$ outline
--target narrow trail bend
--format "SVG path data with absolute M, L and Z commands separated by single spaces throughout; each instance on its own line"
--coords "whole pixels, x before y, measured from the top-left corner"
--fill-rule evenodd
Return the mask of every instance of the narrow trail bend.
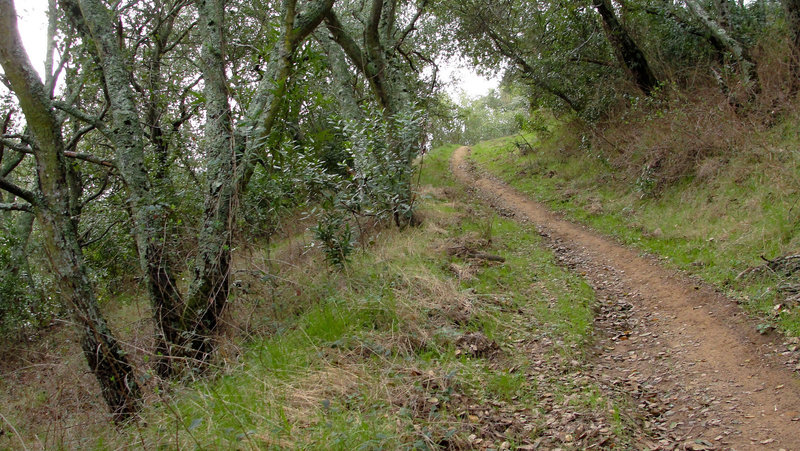
M 471 169 L 466 159 L 469 147 L 461 147 L 454 152 L 450 167 L 458 180 L 472 188 L 496 208 L 533 223 L 564 264 L 583 275 L 596 290 L 599 302 L 598 327 L 606 330 L 606 337 L 600 340 L 593 376 L 604 388 L 630 394 L 647 417 L 658 441 L 654 446 L 671 449 L 678 443 L 684 449 L 773 449 L 800 450 L 800 379 L 783 365 L 773 343 L 756 333 L 735 302 L 693 279 L 665 268 L 655 261 L 585 228 L 564 220 L 505 184 Z

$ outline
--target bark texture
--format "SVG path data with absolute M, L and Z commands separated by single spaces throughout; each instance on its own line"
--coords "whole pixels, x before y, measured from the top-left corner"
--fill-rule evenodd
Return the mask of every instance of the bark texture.
M 110 407 L 117 421 L 129 419 L 139 408 L 141 394 L 133 374 L 133 370 L 119 344 L 111 332 L 98 308 L 97 300 L 86 273 L 75 221 L 71 219 L 70 191 L 61 130 L 45 87 L 36 74 L 23 48 L 16 23 L 16 13 L 11 0 L 0 0 L 0 33 L 4 37 L 0 42 L 0 62 L 16 95 L 34 137 L 38 193 L 19 190 L 16 194 L 33 204 L 41 228 L 47 254 L 64 300 L 71 308 L 74 319 L 82 330 L 81 345 L 90 368 L 100 384 L 103 396 Z
M 163 357 L 157 361 L 158 374 L 169 377 L 171 365 L 166 361 L 172 353 L 172 348 L 182 344 L 184 331 L 181 321 L 181 309 L 182 301 L 164 247 L 163 229 L 170 219 L 168 209 L 152 186 L 145 165 L 143 132 L 130 83 L 131 76 L 122 52 L 110 11 L 98 0 L 79 0 L 80 16 L 77 21 L 84 24 L 95 45 L 95 53 L 100 65 L 109 96 L 111 116 L 110 137 L 114 145 L 117 164 L 129 194 L 128 204 L 133 217 L 133 229 L 141 266 L 144 273 L 157 330 L 156 353 Z
M 700 4 L 694 0 L 686 0 L 686 5 L 693 16 L 702 24 L 708 35 L 709 41 L 715 48 L 731 55 L 739 66 L 739 70 L 745 80 L 749 80 L 755 77 L 754 65 L 751 61 L 747 52 L 741 44 L 731 37 L 723 24 L 716 22 Z
M 213 349 L 212 337 L 217 328 L 220 316 L 228 299 L 231 252 L 232 221 L 237 192 L 235 180 L 236 168 L 236 158 L 233 140 L 229 93 L 225 70 L 224 0 L 201 0 L 198 5 L 200 16 L 199 22 L 203 35 L 203 44 L 200 62 L 205 86 L 204 90 L 206 101 L 205 145 L 209 176 L 206 189 L 203 224 L 199 234 L 199 252 L 193 267 L 193 277 L 186 299 L 187 303 L 183 319 L 184 325 L 194 325 L 195 334 L 189 346 L 195 359 L 206 362 Z
M 399 63 L 399 55 L 402 51 L 401 47 L 404 39 L 413 30 L 427 3 L 423 1 L 405 28 L 401 31 L 397 26 L 397 2 L 393 0 L 371 0 L 368 5 L 368 10 L 363 21 L 362 39 L 360 43 L 352 36 L 357 36 L 360 31 L 348 30 L 334 10 L 329 11 L 325 17 L 326 26 L 332 38 L 340 47 L 360 73 L 366 77 L 388 124 L 387 146 L 394 153 L 393 158 L 405 165 L 399 181 L 399 196 L 393 208 L 393 214 L 396 225 L 402 227 L 415 221 L 405 206 L 412 206 L 413 200 L 410 165 L 413 155 L 412 148 L 414 144 L 401 137 L 406 131 L 399 130 L 396 121 L 404 114 L 411 113 L 414 105 L 410 97 L 410 85 Z
M 629 71 L 635 83 L 645 94 L 650 95 L 653 89 L 657 87 L 659 82 L 655 75 L 644 54 L 618 19 L 609 0 L 593 0 L 593 4 L 600 15 L 606 35 L 621 65 Z

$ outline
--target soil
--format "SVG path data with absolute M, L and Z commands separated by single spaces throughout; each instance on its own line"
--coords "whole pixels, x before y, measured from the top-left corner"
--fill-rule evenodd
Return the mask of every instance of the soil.
M 470 148 L 462 147 L 454 152 L 450 166 L 455 176 L 504 215 L 531 222 L 562 264 L 581 274 L 596 291 L 598 300 L 596 354 L 592 361 L 591 376 L 604 390 L 623 394 L 635 401 L 653 440 L 639 445 L 651 449 L 800 449 L 800 378 L 792 371 L 800 369 L 797 339 L 786 339 L 777 335 L 760 335 L 736 302 L 707 285 L 684 274 L 664 267 L 656 258 L 643 255 L 593 231 L 565 220 L 512 188 L 488 175 L 478 173 L 466 160 Z

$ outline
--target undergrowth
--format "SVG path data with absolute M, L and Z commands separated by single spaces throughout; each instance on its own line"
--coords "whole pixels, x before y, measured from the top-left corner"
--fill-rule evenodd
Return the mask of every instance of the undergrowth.
M 529 442 L 578 449 L 601 434 L 608 446 L 629 447 L 638 431 L 636 416 L 615 414 L 627 408 L 626 401 L 604 393 L 583 373 L 593 339 L 594 292 L 578 277 L 559 267 L 531 228 L 497 216 L 487 208 L 464 200 L 465 195 L 447 174 L 452 145 L 425 156 L 420 180 L 419 213 L 424 223 L 418 227 L 380 230 L 370 246 L 356 249 L 341 269 L 331 269 L 322 254 L 307 247 L 307 233 L 272 244 L 269 251 L 252 250 L 237 254 L 237 295 L 228 319 L 229 335 L 221 345 L 216 373 L 189 384 L 157 388 L 138 422 L 121 430 L 95 425 L 68 441 L 56 431 L 45 434 L 19 416 L 4 412 L 19 435 L 0 438 L 0 446 L 15 446 L 17 439 L 47 447 L 115 448 L 133 446 L 145 448 L 360 449 L 414 449 L 490 447 L 510 449 Z M 562 424 L 585 428 L 586 434 L 554 429 Z M 476 250 L 498 256 L 496 261 L 473 258 Z M 572 415 L 563 422 L 557 415 Z

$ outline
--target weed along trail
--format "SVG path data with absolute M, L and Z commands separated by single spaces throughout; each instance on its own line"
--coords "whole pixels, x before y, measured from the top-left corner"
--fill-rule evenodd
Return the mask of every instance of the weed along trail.
M 502 183 L 471 169 L 467 160 L 470 148 L 462 147 L 454 152 L 450 167 L 456 177 L 501 212 L 533 223 L 562 264 L 584 276 L 595 289 L 598 301 L 596 324 L 598 334 L 592 376 L 604 389 L 629 395 L 658 441 L 650 448 L 713 449 L 800 449 L 800 379 L 783 366 L 769 338 L 758 335 L 734 302 L 695 280 L 665 268 L 653 260 L 584 228 L 559 218 L 545 208 Z

